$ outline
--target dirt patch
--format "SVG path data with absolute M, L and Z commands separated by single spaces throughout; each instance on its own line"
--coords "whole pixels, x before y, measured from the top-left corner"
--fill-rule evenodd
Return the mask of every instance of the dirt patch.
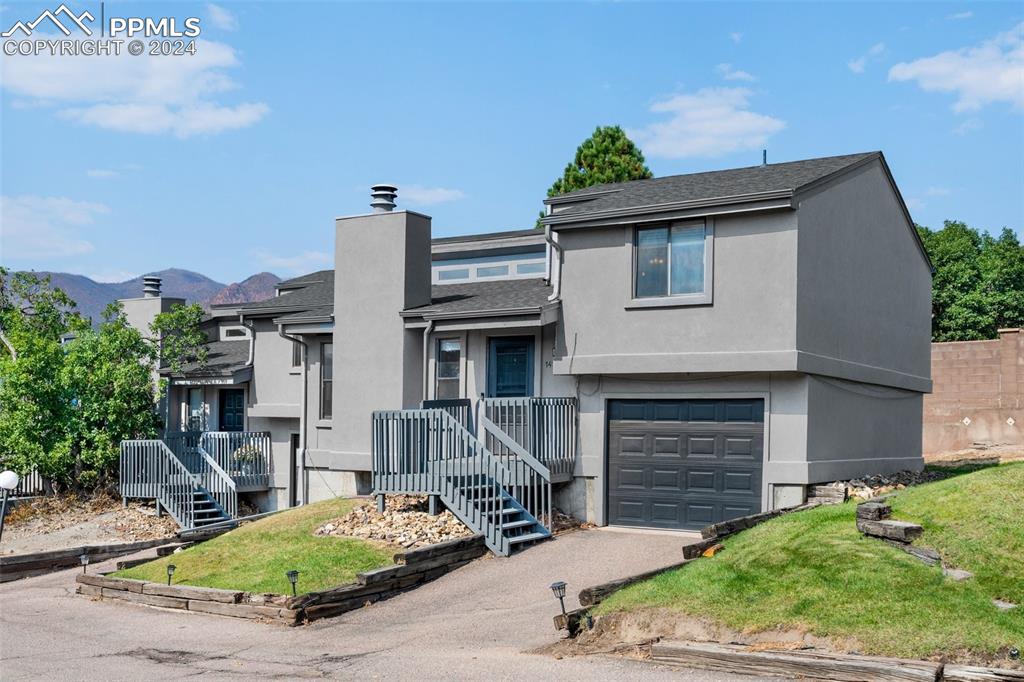
M 91 544 L 104 544 L 153 539 L 173 536 L 179 529 L 170 516 L 156 517 L 155 506 L 134 502 L 124 509 L 120 499 L 104 494 L 86 498 L 74 496 L 41 497 L 18 505 L 8 514 L 5 525 L 2 552 L 7 553 L 20 553 L 52 550 Z
M 614 613 L 595 618 L 593 630 L 584 630 L 576 639 L 564 639 L 537 652 L 561 657 L 612 653 L 637 658 L 648 657 L 650 643 L 662 640 L 673 640 L 734 643 L 748 645 L 762 649 L 789 649 L 814 648 L 842 652 L 854 652 L 862 649 L 854 639 L 822 638 L 803 631 L 777 629 L 761 632 L 739 632 L 704 619 L 692 617 L 670 609 L 645 609 L 633 612 Z
M 975 447 L 967 449 L 944 453 L 936 453 L 924 455 L 925 464 L 935 466 L 950 467 L 989 466 L 1007 462 L 1024 460 L 1024 448 L 1018 445 L 994 445 L 988 446 L 979 444 Z
M 838 638 L 821 637 L 799 629 L 775 629 L 758 632 L 743 632 L 731 629 L 707 620 L 668 609 L 643 609 L 638 611 L 613 613 L 594 618 L 594 629 L 582 631 L 576 639 L 565 638 L 530 653 L 562 657 L 610 654 L 639 659 L 650 658 L 650 644 L 661 640 L 707 642 L 748 645 L 752 650 L 789 650 L 812 649 L 847 654 L 863 654 L 865 648 L 854 638 Z M 1007 651 L 1001 651 L 991 656 L 968 651 L 947 651 L 926 659 L 937 662 L 1024 669 L 1024 663 L 1010 660 Z

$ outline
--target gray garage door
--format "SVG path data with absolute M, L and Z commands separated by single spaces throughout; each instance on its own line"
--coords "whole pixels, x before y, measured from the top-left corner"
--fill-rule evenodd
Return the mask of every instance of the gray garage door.
M 763 456 L 764 406 L 761 399 L 731 399 L 727 400 L 617 400 L 609 402 L 608 445 L 608 515 L 610 524 L 657 528 L 698 529 L 709 524 L 761 511 L 761 480 Z

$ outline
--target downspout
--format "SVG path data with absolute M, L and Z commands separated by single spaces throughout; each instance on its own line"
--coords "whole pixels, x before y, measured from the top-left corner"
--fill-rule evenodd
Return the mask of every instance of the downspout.
M 249 347 L 248 358 L 244 368 L 251 368 L 254 364 L 255 340 L 255 331 L 254 324 L 245 320 L 244 314 L 239 313 L 239 322 L 249 330 Z M 252 390 L 246 391 L 247 397 L 246 403 L 253 398 Z M 248 428 L 248 410 L 246 410 L 245 417 L 245 427 Z M 250 390 L 252 385 L 250 383 Z
M 553 293 L 548 297 L 548 301 L 556 301 L 560 299 L 561 272 L 561 266 L 564 252 L 563 249 L 553 237 L 550 226 L 545 226 L 545 239 L 551 249 L 558 253 L 557 264 L 557 274 L 554 260 L 549 253 L 548 258 L 549 263 L 548 270 L 549 283 L 553 286 Z
M 299 464 L 299 475 L 298 479 L 299 493 L 299 506 L 304 506 L 306 502 L 306 437 L 307 429 L 306 424 L 307 420 L 308 368 L 308 345 L 302 338 L 286 334 L 283 329 L 283 325 L 278 324 L 279 335 L 283 338 L 299 344 L 302 348 L 301 357 L 302 388 L 300 402 L 300 437 L 298 450 Z
M 420 402 L 427 400 L 429 383 L 429 345 L 430 335 L 434 326 L 434 320 L 428 320 L 427 325 L 424 329 L 423 343 L 422 397 Z

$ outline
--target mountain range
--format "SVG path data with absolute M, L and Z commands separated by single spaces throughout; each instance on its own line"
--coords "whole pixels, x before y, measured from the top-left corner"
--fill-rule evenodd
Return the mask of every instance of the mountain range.
M 190 303 L 199 303 L 205 307 L 218 304 L 265 300 L 275 294 L 274 285 L 282 280 L 272 273 L 266 272 L 257 273 L 240 282 L 225 285 L 197 272 L 175 268 L 146 274 L 162 278 L 162 295 L 186 299 Z M 40 276 L 49 276 L 53 287 L 62 289 L 77 303 L 80 313 L 98 323 L 102 318 L 102 310 L 116 299 L 141 297 L 143 291 L 142 276 L 121 282 L 98 282 L 86 276 L 60 272 L 35 272 Z

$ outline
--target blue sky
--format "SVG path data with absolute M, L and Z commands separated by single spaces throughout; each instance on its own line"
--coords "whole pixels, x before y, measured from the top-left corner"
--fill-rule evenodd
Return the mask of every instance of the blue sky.
M 331 265 L 334 217 L 368 210 L 368 185 L 386 181 L 400 185 L 399 205 L 431 214 L 437 236 L 531 227 L 547 188 L 596 125 L 619 124 L 641 145 L 656 176 L 757 164 L 764 146 L 770 162 L 882 149 L 917 222 L 935 227 L 949 217 L 992 231 L 1024 228 L 1024 12 L 1020 3 L 777 4 L 609 3 L 452 4 L 148 3 L 106 2 L 106 16 L 202 17 L 197 56 L 157 57 L 2 57 L 0 140 L 0 262 L 10 267 L 70 271 L 112 281 L 171 266 L 189 268 L 228 283 L 265 269 L 286 277 Z M 2 1 L 2 29 L 54 5 Z M 71 2 L 72 10 L 99 13 L 99 2 Z

